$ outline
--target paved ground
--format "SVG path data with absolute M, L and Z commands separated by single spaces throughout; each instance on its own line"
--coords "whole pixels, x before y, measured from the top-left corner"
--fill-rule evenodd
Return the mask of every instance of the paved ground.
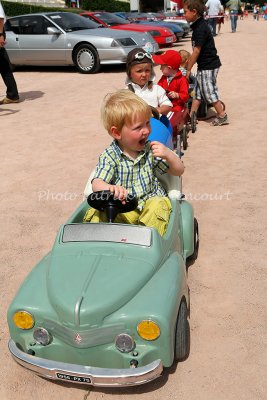
M 201 243 L 198 261 L 188 269 L 188 277 L 191 290 L 191 355 L 187 361 L 168 371 L 157 381 L 142 387 L 117 390 L 67 386 L 42 379 L 17 365 L 11 358 L 7 350 L 8 330 L 6 323 L 6 310 L 21 283 L 37 261 L 50 249 L 59 226 L 81 202 L 83 189 L 89 173 L 96 162 L 97 156 L 110 141 L 99 121 L 99 107 L 104 94 L 124 86 L 124 68 L 105 68 L 102 73 L 91 76 L 78 74 L 72 69 L 20 69 L 15 74 L 23 102 L 15 105 L 0 107 L 1 197 L 1 244 L 0 295 L 1 305 L 0 356 L 1 373 L 0 396 L 1 400 L 46 400 L 52 398 L 61 398 L 74 400 L 122 398 L 152 400 L 262 400 L 266 399 L 266 323 L 267 319 L 266 310 L 266 175 L 266 74 L 267 52 L 266 44 L 267 22 L 250 20 L 238 22 L 238 33 L 231 35 L 229 21 L 222 28 L 222 34 L 216 38 L 216 44 L 223 63 L 219 76 L 219 87 L 228 111 L 231 125 L 222 127 L 211 127 L 207 121 L 200 121 L 197 133 L 189 138 L 189 147 L 185 155 L 184 192 L 194 206 L 201 230 Z M 175 47 L 190 49 L 190 40 L 185 40 Z M 1 97 L 5 94 L 1 82 Z

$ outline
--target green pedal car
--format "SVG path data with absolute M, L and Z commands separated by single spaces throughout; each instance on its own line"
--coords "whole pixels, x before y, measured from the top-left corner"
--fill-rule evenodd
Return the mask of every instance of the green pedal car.
M 177 188 L 170 190 L 172 210 L 166 234 L 162 238 L 155 229 L 143 226 L 108 223 L 83 223 L 83 217 L 89 205 L 85 200 L 67 222 L 60 229 L 52 249 L 36 266 L 22 284 L 8 310 L 8 321 L 10 333 L 9 349 L 16 362 L 43 377 L 73 383 L 100 386 L 127 386 L 143 384 L 155 379 L 161 375 L 164 367 L 170 367 L 173 363 L 188 358 L 190 345 L 189 312 L 189 291 L 187 282 L 186 259 L 196 256 L 198 245 L 197 222 L 194 218 L 192 206 L 183 199 L 179 190 L 180 178 L 174 178 Z M 124 212 L 110 194 L 97 192 L 89 196 L 93 205 L 108 210 L 111 222 L 117 212 Z M 131 205 L 136 199 L 130 199 L 126 206 Z

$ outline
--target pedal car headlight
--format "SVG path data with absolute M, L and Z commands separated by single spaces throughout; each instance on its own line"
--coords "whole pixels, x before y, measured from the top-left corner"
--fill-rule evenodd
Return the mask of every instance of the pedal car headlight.
M 137 331 L 139 335 L 142 339 L 149 340 L 149 341 L 156 340 L 160 335 L 160 328 L 154 321 L 150 320 L 144 320 L 140 322 L 137 327 Z
M 36 328 L 33 333 L 33 336 L 36 341 L 40 344 L 44 346 L 48 345 L 52 340 L 51 336 L 48 331 L 44 328 Z
M 116 337 L 115 341 L 115 345 L 116 347 L 120 352 L 127 353 L 133 350 L 135 346 L 135 343 L 133 339 L 130 335 L 126 334 L 120 334 Z
M 17 327 L 24 330 L 31 329 L 34 325 L 35 322 L 33 317 L 30 313 L 26 311 L 21 310 L 14 313 L 13 317 L 13 321 L 16 327 Z

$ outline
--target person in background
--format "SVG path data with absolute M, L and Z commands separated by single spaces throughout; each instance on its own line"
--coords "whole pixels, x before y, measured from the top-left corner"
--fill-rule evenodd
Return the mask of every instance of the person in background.
M 212 125 L 217 126 L 225 125 L 229 124 L 228 117 L 220 100 L 216 81 L 221 63 L 215 45 L 213 36 L 207 23 L 203 17 L 205 6 L 201 0 L 184 0 L 185 19 L 191 24 L 192 31 L 193 31 L 191 40 L 192 40 L 193 51 L 187 65 L 187 78 L 189 78 L 193 65 L 197 62 L 197 68 L 196 83 L 194 89 L 194 96 L 191 108 L 191 115 L 198 110 L 202 99 L 206 101 L 207 104 L 212 104 L 217 113 L 217 117 L 213 120 Z
M 237 28 L 237 26 L 238 12 L 241 7 L 242 4 L 240 0 L 230 0 L 226 3 L 226 7 L 228 7 L 230 12 L 231 25 L 232 33 L 235 33 Z
M 19 96 L 15 79 L 12 72 L 9 58 L 7 52 L 5 48 L 5 35 L 4 24 L 6 19 L 4 11 L 0 1 L 0 72 L 3 80 L 6 86 L 6 96 L 0 101 L 0 105 L 14 103 L 19 103 Z
M 207 9 L 208 20 L 208 24 L 209 24 L 212 31 L 213 36 L 216 36 L 216 30 L 217 20 L 222 8 L 222 4 L 221 4 L 220 0 L 208 0 L 205 5 Z
M 218 31 L 217 29 L 217 34 L 219 34 L 221 30 L 221 24 L 224 24 L 224 9 L 222 5 L 221 10 L 219 16 L 220 14 L 220 16 L 217 21 Z

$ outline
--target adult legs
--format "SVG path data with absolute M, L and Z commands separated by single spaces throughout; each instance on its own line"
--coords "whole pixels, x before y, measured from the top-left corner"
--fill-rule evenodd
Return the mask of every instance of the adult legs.
M 237 16 L 238 15 L 235 14 L 231 15 L 231 26 L 232 32 L 236 32 L 237 22 Z
M 209 18 L 208 20 L 213 36 L 216 36 L 216 29 L 217 19 L 215 18 Z
M 18 100 L 19 96 L 15 79 L 11 70 L 10 60 L 6 51 L 5 48 L 1 48 L 0 51 L 0 72 L 7 89 L 6 92 L 6 97 L 9 99 L 14 100 Z

